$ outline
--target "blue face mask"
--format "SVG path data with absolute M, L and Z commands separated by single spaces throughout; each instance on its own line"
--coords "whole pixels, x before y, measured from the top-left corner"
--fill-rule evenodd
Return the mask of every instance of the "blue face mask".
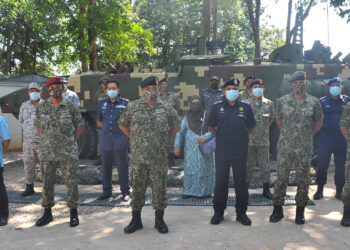
M 334 96 L 337 96 L 341 94 L 341 88 L 338 86 L 334 86 L 330 87 L 330 94 Z
M 117 90 L 109 90 L 107 93 L 107 94 L 110 98 L 115 99 L 118 95 L 118 94 Z
M 225 94 L 226 97 L 228 101 L 232 102 L 236 100 L 239 96 L 239 94 L 238 90 L 227 90 Z
M 264 89 L 262 88 L 256 88 L 252 89 L 252 94 L 257 97 L 261 97 L 263 95 Z
M 31 100 L 36 101 L 40 99 L 40 92 L 31 92 L 29 95 Z

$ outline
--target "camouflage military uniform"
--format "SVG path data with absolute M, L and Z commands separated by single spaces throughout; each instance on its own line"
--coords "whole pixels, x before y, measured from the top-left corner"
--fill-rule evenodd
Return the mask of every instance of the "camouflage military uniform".
M 74 209 L 79 205 L 79 196 L 78 187 L 76 179 L 76 174 L 78 167 L 77 145 L 74 136 L 74 128 L 83 127 L 84 123 L 80 112 L 77 106 L 64 99 L 55 107 L 50 99 L 40 102 L 37 108 L 34 122 L 34 126 L 39 127 L 41 132 L 39 149 L 41 153 L 40 157 L 43 179 L 42 206 L 46 208 L 54 206 L 54 186 L 56 179 L 56 171 L 57 167 L 61 166 L 68 192 L 68 200 L 67 204 L 69 208 Z
M 253 97 L 248 93 L 247 89 L 245 89 L 241 91 L 240 94 L 240 98 L 243 100 L 249 100 Z
M 213 106 L 214 102 L 220 101 L 223 96 L 223 94 L 222 90 L 219 89 L 218 91 L 214 92 L 210 91 L 212 90 L 208 88 L 206 89 L 205 89 L 200 92 L 200 96 L 203 102 L 204 108 L 207 112 L 210 112 Z M 208 114 L 207 114 L 208 116 L 210 115 Z
M 28 100 L 21 105 L 19 113 L 19 121 L 23 129 L 23 158 L 25 178 L 25 184 L 34 184 L 36 175 L 35 174 L 35 165 L 38 160 L 40 155 L 39 146 L 40 138 L 33 123 L 35 118 L 35 112 L 37 105 L 33 104 L 31 100 Z
M 166 161 L 168 153 L 168 135 L 171 130 L 180 126 L 180 119 L 173 108 L 169 105 L 158 100 L 154 105 L 147 104 L 142 97 L 130 103 L 122 114 L 119 120 L 119 125 L 130 128 L 130 151 L 131 149 L 130 160 L 131 178 L 130 182 L 132 187 L 131 202 L 131 206 L 133 210 L 141 210 L 145 202 L 145 194 L 147 186 L 147 181 L 149 176 L 152 189 L 153 201 L 153 208 L 157 210 L 163 210 L 167 205 L 166 198 L 167 170 Z
M 314 123 L 323 119 L 323 113 L 320 103 L 318 99 L 306 93 L 303 99 L 299 100 L 295 100 L 293 92 L 282 97 L 277 100 L 276 111 L 276 118 L 282 122 L 283 126 L 281 130 L 278 146 L 278 166 L 277 179 L 275 185 L 273 201 L 274 205 L 279 206 L 283 206 L 290 172 L 293 162 L 294 162 L 296 169 L 296 178 L 298 189 L 297 188 L 296 203 L 298 207 L 305 207 L 309 199 L 308 196 L 309 180 L 310 160 L 312 155 L 313 143 L 313 134 L 312 134 Z
M 97 106 L 98 102 L 108 97 L 105 93 L 103 89 L 100 88 L 95 94 L 95 95 L 94 99 Z
M 262 96 L 262 100 L 258 101 L 255 100 L 251 97 L 249 100 L 252 108 L 257 125 L 252 133 L 249 138 L 248 154 L 247 163 L 247 182 L 250 182 L 253 176 L 254 166 L 256 162 L 259 164 L 260 170 L 260 179 L 263 184 L 269 183 L 270 179 L 269 156 L 269 123 L 275 119 L 274 105 L 272 101 L 263 97 Z
M 342 201 L 344 205 L 344 206 L 349 207 L 350 205 L 350 151 L 348 147 L 347 154 L 347 158 L 345 166 L 345 183 L 342 194 Z M 341 119 L 339 124 L 342 126 L 347 127 L 349 130 L 350 126 L 350 103 L 347 103 L 343 111 Z

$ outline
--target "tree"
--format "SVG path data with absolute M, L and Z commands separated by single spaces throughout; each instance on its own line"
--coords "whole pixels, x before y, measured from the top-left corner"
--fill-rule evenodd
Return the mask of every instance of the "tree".
M 253 1 L 251 0 L 245 0 L 248 9 L 249 19 L 249 20 L 253 33 L 255 48 L 255 52 L 254 65 L 258 65 L 261 64 L 261 55 L 260 36 L 260 21 L 261 1 L 259 0 L 255 0 L 255 12 L 253 9 Z
M 330 3 L 330 5 L 336 8 L 339 16 L 341 16 L 343 18 L 347 17 L 347 22 L 350 22 L 350 1 L 348 0 L 331 0 Z

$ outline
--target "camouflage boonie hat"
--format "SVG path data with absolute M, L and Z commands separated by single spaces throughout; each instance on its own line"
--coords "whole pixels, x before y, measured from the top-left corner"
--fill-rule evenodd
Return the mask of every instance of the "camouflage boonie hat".
M 42 89 L 42 88 L 41 84 L 40 84 L 36 82 L 31 82 L 29 85 L 28 89 L 37 89 L 41 91 Z
M 296 71 L 291 77 L 290 79 L 289 77 L 289 82 L 293 82 L 299 80 L 305 80 L 306 78 L 306 73 L 303 71 Z

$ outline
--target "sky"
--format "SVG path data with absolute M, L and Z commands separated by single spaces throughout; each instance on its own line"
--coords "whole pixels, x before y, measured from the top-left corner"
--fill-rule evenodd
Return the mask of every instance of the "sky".
M 327 20 L 326 3 L 321 3 L 311 8 L 309 15 L 304 22 L 304 51 L 311 49 L 315 40 L 320 40 L 323 45 L 328 45 L 327 24 Z M 349 43 L 350 37 L 350 23 L 346 23 L 346 18 L 342 18 L 337 14 L 335 9 L 329 6 L 329 46 L 331 47 L 332 57 L 336 55 L 339 51 L 343 53 L 341 58 L 350 53 L 350 47 Z M 262 1 L 268 8 L 264 11 L 272 17 L 268 19 L 268 23 L 276 27 L 284 29 L 286 28 L 288 4 L 288 0 L 279 0 L 277 4 L 272 0 L 267 1 Z M 292 17 L 295 17 L 295 12 L 293 12 Z M 294 26 L 294 19 L 292 22 Z M 265 20 L 266 17 L 262 16 Z

